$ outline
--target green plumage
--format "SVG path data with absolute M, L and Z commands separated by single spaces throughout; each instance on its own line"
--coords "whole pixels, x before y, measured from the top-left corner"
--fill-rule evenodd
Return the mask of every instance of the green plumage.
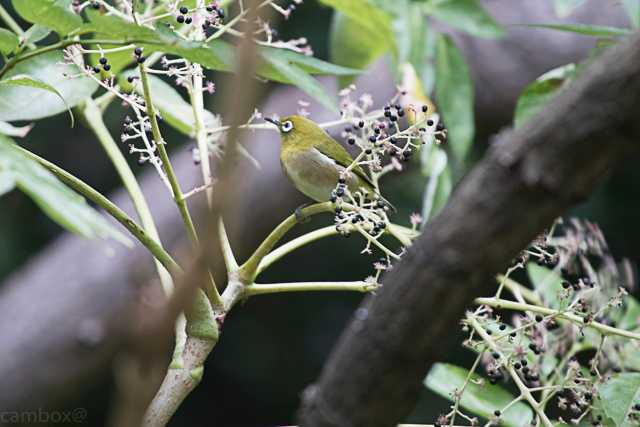
M 325 201 L 329 200 L 331 192 L 335 187 L 341 174 L 354 160 L 345 148 L 332 138 L 321 128 L 313 122 L 301 116 L 295 116 L 283 117 L 279 123 L 281 139 L 280 159 L 284 172 L 297 189 L 309 197 L 317 201 Z M 373 183 L 362 168 L 357 165 L 350 170 L 345 181 L 351 192 L 362 191 L 369 193 L 375 192 Z

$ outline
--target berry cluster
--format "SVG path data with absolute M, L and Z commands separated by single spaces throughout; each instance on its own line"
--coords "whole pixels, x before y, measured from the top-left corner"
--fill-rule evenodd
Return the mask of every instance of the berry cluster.
M 206 10 L 207 14 L 204 18 L 202 25 L 202 29 L 206 36 L 210 36 L 209 31 L 213 30 L 216 27 L 222 25 L 225 18 L 225 11 L 216 1 L 206 6 Z
M 109 72 L 111 70 L 111 66 L 108 62 L 108 60 L 105 56 L 101 56 L 98 61 L 102 68 L 105 72 Z M 98 74 L 102 71 L 101 70 L 99 66 L 95 66 L 94 68 L 93 66 L 93 72 L 97 74 Z
M 143 56 L 143 48 L 139 47 L 136 47 L 133 54 L 134 58 L 138 64 L 141 64 L 145 62 L 147 57 Z
M 551 408 L 559 414 L 559 420 L 567 419 L 576 424 L 588 421 L 595 426 L 602 426 L 599 387 L 629 366 L 629 355 L 636 351 L 635 346 L 625 344 L 625 332 L 611 333 L 611 327 L 639 327 L 638 319 L 630 319 L 623 309 L 627 303 L 627 292 L 621 285 L 626 283 L 624 268 L 620 268 L 611 255 L 600 229 L 592 223 L 575 220 L 565 222 L 558 220 L 548 234 L 538 237 L 508 270 L 507 276 L 515 274 L 531 258 L 537 262 L 529 262 L 526 266 L 536 291 L 526 289 L 508 277 L 503 277 L 498 292 L 494 298 L 487 298 L 475 311 L 467 313 L 463 329 L 470 335 L 463 345 L 478 354 L 478 363 L 483 366 L 489 382 L 495 384 L 511 380 L 522 385 L 533 399 L 537 397 L 541 409 Z M 457 415 L 462 415 L 456 405 L 455 410 L 439 417 L 438 423 L 445 426 Z M 503 288 L 507 288 L 516 298 L 517 302 L 499 299 Z M 496 424 L 506 408 L 496 408 L 494 415 Z M 507 322 L 505 309 L 520 311 Z M 463 389 L 454 396 L 459 403 Z M 638 417 L 637 412 L 632 411 L 628 417 Z
M 176 21 L 181 24 L 186 24 L 188 25 L 192 23 L 192 17 L 186 14 L 190 13 L 189 12 L 189 9 L 187 7 L 183 6 L 179 8 L 179 13 L 176 17 Z
M 374 267 L 378 272 L 390 268 L 392 261 L 399 259 L 399 255 L 388 248 L 378 240 L 389 230 L 390 223 L 388 213 L 391 206 L 381 195 L 378 185 L 379 179 L 391 171 L 403 169 L 402 162 L 408 162 L 414 153 L 426 144 L 438 144 L 446 141 L 447 132 L 437 115 L 429 111 L 429 106 L 401 105 L 402 92 L 398 93 L 381 111 L 371 111 L 374 102 L 369 94 L 361 95 L 357 100 L 351 99 L 356 87 L 352 86 L 341 92 L 341 119 L 348 123 L 341 134 L 347 144 L 359 150 L 352 163 L 339 178 L 329 200 L 335 203 L 335 226 L 337 231 L 348 238 L 354 230 L 366 237 L 367 243 L 363 251 L 370 253 L 373 246 L 383 252 L 385 257 L 374 263 Z M 356 167 L 366 169 L 375 187 L 374 192 L 349 189 L 347 182 Z

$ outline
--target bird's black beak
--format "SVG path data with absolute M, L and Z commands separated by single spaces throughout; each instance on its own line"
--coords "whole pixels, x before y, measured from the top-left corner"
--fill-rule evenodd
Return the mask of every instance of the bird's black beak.
M 278 120 L 267 117 L 265 117 L 264 120 L 271 123 L 275 125 L 276 125 L 279 129 L 281 124 Z

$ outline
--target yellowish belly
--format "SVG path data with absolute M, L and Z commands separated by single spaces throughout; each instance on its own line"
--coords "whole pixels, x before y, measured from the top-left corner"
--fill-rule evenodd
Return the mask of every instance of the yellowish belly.
M 308 197 L 318 202 L 327 201 L 331 198 L 331 193 L 336 186 L 340 175 L 344 168 L 331 159 L 325 156 L 317 150 L 313 149 L 304 152 L 295 154 L 291 153 L 281 157 L 282 168 L 289 179 L 297 189 Z M 347 183 L 351 191 L 356 191 L 359 186 L 359 180 L 355 174 L 349 173 Z

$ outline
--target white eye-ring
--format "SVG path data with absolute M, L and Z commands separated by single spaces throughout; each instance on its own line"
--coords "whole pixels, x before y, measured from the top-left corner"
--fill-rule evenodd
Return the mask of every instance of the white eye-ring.
M 287 120 L 288 121 L 283 122 L 281 126 L 281 130 L 285 133 L 286 133 L 290 132 L 293 128 L 293 124 L 291 121 Z

